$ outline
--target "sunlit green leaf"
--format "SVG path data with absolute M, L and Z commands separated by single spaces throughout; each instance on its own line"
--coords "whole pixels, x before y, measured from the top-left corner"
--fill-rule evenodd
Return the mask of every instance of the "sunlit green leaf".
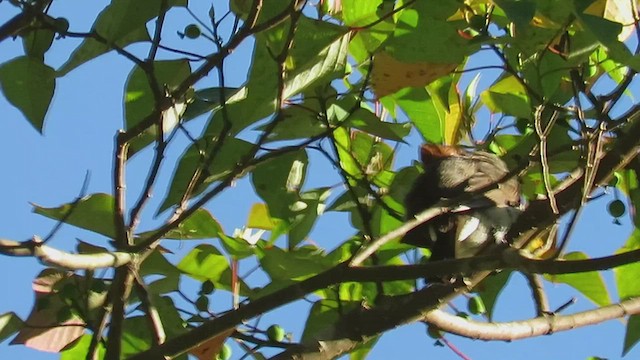
M 602 306 L 610 304 L 611 302 L 608 292 L 601 274 L 595 270 L 591 272 L 569 274 L 545 275 L 545 278 L 554 283 L 564 283 L 574 288 L 582 293 L 586 297 L 598 305 Z M 589 258 L 586 254 L 578 252 L 567 253 L 563 258 L 565 260 L 584 260 Z
M 177 228 L 171 230 L 162 238 L 169 239 L 183 240 L 206 239 L 217 238 L 221 230 L 221 226 L 208 210 L 202 208 L 197 210 L 191 215 L 179 224 Z M 143 239 L 151 235 L 156 231 L 148 231 L 143 233 L 137 235 Z
M 113 43 L 122 49 L 132 43 L 149 40 L 146 23 L 159 15 L 163 5 L 165 10 L 175 6 L 187 6 L 187 0 L 142 0 L 133 2 L 125 0 L 113 0 L 98 16 L 93 26 L 93 30 L 107 43 Z M 93 38 L 87 37 L 59 70 L 60 75 L 64 75 L 84 63 L 113 49 L 109 46 Z
M 208 185 L 218 180 L 230 172 L 248 155 L 249 151 L 253 148 L 253 144 L 236 138 L 226 138 L 219 151 L 213 159 L 206 159 L 202 152 L 208 142 L 201 141 L 190 146 L 182 156 L 172 179 L 170 189 L 163 202 L 159 210 L 161 212 L 178 203 L 182 198 L 197 168 L 202 166 L 203 162 L 207 161 L 209 164 L 205 171 L 205 176 L 200 187 L 196 188 L 192 193 L 190 197 L 194 197 L 204 191 Z
M 89 350 L 92 338 L 93 335 L 85 334 L 76 342 L 69 348 L 61 352 L 60 356 L 60 360 L 74 360 L 85 357 Z M 105 347 L 100 341 L 97 346 L 97 350 L 96 353 L 99 358 L 103 358 L 105 354 Z
M 290 205 L 298 199 L 301 187 L 304 182 L 308 160 L 306 151 L 300 150 L 293 152 L 285 153 L 275 158 L 260 164 L 254 170 L 251 177 L 253 185 L 258 195 L 267 203 L 270 216 L 276 218 L 283 219 L 288 217 Z M 298 177 L 294 184 L 288 181 L 293 177 Z M 300 173 L 297 176 L 296 171 Z
M 112 239 L 116 237 L 114 221 L 114 202 L 113 197 L 107 194 L 97 193 L 85 197 L 81 199 L 76 203 L 69 203 L 58 207 L 48 208 L 33 204 L 33 211 L 36 213 L 58 221 L 64 220 L 65 223 L 98 233 Z
M 478 296 L 480 296 L 485 305 L 487 311 L 487 315 L 490 321 L 492 318 L 493 314 L 498 297 L 509 280 L 512 272 L 510 271 L 501 271 L 483 280 L 476 289 Z

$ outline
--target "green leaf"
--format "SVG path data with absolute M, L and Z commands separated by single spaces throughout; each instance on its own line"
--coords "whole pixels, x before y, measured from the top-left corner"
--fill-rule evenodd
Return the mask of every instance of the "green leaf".
M 224 101 L 228 101 L 233 95 L 237 93 L 239 89 L 228 87 L 224 88 L 218 87 L 213 87 L 196 90 L 191 101 L 187 106 L 186 110 L 183 115 L 183 121 L 191 120 L 205 113 L 219 108 L 221 104 L 220 99 L 224 94 Z
M 173 229 L 163 236 L 164 239 L 186 240 L 207 239 L 217 238 L 222 230 L 220 225 L 208 210 L 200 208 L 178 225 L 178 228 Z M 143 239 L 155 233 L 153 230 L 138 234 Z
M 373 135 L 399 142 L 404 142 L 404 138 L 409 134 L 411 127 L 409 123 L 394 123 L 384 122 L 369 110 L 363 108 L 359 108 L 354 111 L 344 123 L 345 126 L 356 128 Z
M 312 246 L 308 246 L 300 247 L 290 251 L 286 251 L 275 246 L 259 250 L 260 258 L 260 263 L 263 269 L 269 276 L 273 283 L 278 283 L 282 281 L 300 281 L 315 275 L 327 269 L 330 264 L 326 264 L 322 250 Z
M 344 0 L 342 3 L 342 18 L 346 25 L 353 26 L 360 26 L 370 24 L 380 19 L 380 17 L 378 13 L 379 7 L 383 2 L 383 0 Z
M 25 56 L 21 56 L 0 65 L 0 85 L 7 100 L 14 106 L 19 109 L 35 129 L 42 133 L 45 116 L 53 96 L 55 88 L 55 74 L 54 70 L 42 62 L 42 60 Z
M 455 21 L 447 20 L 459 10 L 459 5 L 453 0 L 439 0 L 437 1 L 418 1 L 410 8 L 405 9 L 401 12 L 392 38 L 385 42 L 385 50 L 393 54 L 393 57 L 400 61 L 409 63 L 424 62 L 455 64 L 459 63 L 479 45 L 472 45 L 457 32 L 467 26 L 466 21 L 461 20 Z
M 640 315 L 630 315 L 627 321 L 622 356 L 625 356 L 640 340 Z
M 229 173 L 245 158 L 249 155 L 249 151 L 253 148 L 253 144 L 236 138 L 226 138 L 215 157 L 210 162 L 210 166 L 204 171 L 207 175 L 202 182 L 201 186 L 194 190 L 189 198 L 196 196 L 205 190 L 208 185 L 222 178 Z M 182 198 L 196 170 L 203 163 L 202 149 L 206 148 L 207 141 L 201 140 L 196 143 L 191 145 L 182 156 L 171 181 L 170 189 L 162 203 L 159 213 L 178 203 Z
M 504 12 L 507 16 L 517 27 L 521 27 L 527 25 L 533 18 L 535 14 L 536 10 L 536 1 L 526 0 L 521 1 L 513 0 L 496 0 L 495 2 Z
M 0 315 L 0 342 L 15 334 L 23 327 L 24 323 L 16 313 L 12 312 L 8 312 Z
M 290 210 L 289 221 L 291 225 L 288 235 L 288 243 L 290 249 L 302 242 L 311 231 L 318 217 L 323 214 L 325 207 L 325 202 L 330 194 L 330 188 L 321 188 L 301 194 L 300 200 L 296 201 L 292 206 Z
M 166 334 L 170 338 L 182 334 L 186 331 L 183 321 L 172 299 L 168 296 L 159 296 L 155 295 L 152 302 L 155 307 L 156 307 Z
M 100 37 L 104 38 L 107 44 L 112 43 L 121 48 L 133 43 L 150 40 L 146 26 L 147 22 L 159 15 L 162 5 L 165 4 L 167 10 L 175 6 L 187 6 L 187 0 L 140 0 L 136 1 L 120 0 L 112 0 L 111 4 L 106 7 L 98 16 L 92 28 Z M 59 74 L 62 76 L 86 62 L 111 50 L 111 47 L 92 38 L 86 38 L 59 70 Z
M 310 111 L 309 105 L 304 103 L 299 106 L 286 107 L 281 113 L 281 120 L 277 123 L 268 136 L 268 141 L 275 141 L 312 138 L 327 132 L 327 127 L 325 123 L 318 119 L 321 110 L 316 111 Z M 264 131 L 269 127 L 268 123 L 257 128 L 256 130 Z
M 248 126 L 269 116 L 274 110 L 274 106 L 277 100 L 277 89 L 284 85 L 284 100 L 310 89 L 327 84 L 332 80 L 343 75 L 345 66 L 349 40 L 346 28 L 320 21 L 315 21 L 302 16 L 297 23 L 293 46 L 288 54 L 287 62 L 290 66 L 287 70 L 283 85 L 280 81 L 273 55 L 278 52 L 286 38 L 288 24 L 277 27 L 257 37 L 253 54 L 251 70 L 246 84 L 228 103 L 224 112 L 215 112 L 205 132 L 205 136 L 218 136 L 226 120 L 232 123 L 231 134 L 235 134 Z
M 81 199 L 75 204 L 71 203 L 65 204 L 61 206 L 52 208 L 47 208 L 32 204 L 34 208 L 33 211 L 38 214 L 59 221 L 68 216 L 64 222 L 75 226 L 101 234 L 109 238 L 114 239 L 116 235 L 114 223 L 114 201 L 112 196 L 102 193 L 97 193 L 85 197 Z
M 289 207 L 297 200 L 306 175 L 306 167 L 308 163 L 306 150 L 302 149 L 294 152 L 285 153 L 268 161 L 262 163 L 255 168 L 251 176 L 252 182 L 257 194 L 265 201 L 268 206 L 270 216 L 279 219 L 286 219 L 290 212 Z
M 304 330 L 301 338 L 301 342 L 311 342 L 317 339 L 315 338 L 328 328 L 340 320 L 341 315 L 358 308 L 362 303 L 358 301 L 347 301 L 341 300 L 339 306 L 337 301 L 333 299 L 324 300 L 316 301 L 312 306 L 306 321 Z
M 89 350 L 92 337 L 93 335 L 85 334 L 69 348 L 61 352 L 60 356 L 60 360 L 74 360 L 78 359 L 85 358 Z M 104 358 L 105 352 L 105 348 L 102 342 L 98 342 L 96 354 L 97 354 L 97 358 Z
M 147 75 L 140 67 L 135 66 L 129 75 L 125 88 L 124 99 L 125 108 L 126 130 L 135 126 L 153 111 L 155 103 L 152 89 L 150 87 Z M 157 83 L 160 87 L 165 87 L 170 91 L 175 89 L 186 78 L 191 74 L 189 62 L 185 60 L 169 60 L 167 61 L 156 61 L 153 65 L 153 69 Z M 169 133 L 177 124 L 165 124 L 164 130 Z
M 122 351 L 121 356 L 125 358 L 147 349 L 151 346 L 151 341 L 152 335 L 148 320 L 145 316 L 132 316 L 134 317 L 129 317 L 124 320 L 124 330 L 122 334 Z
M 155 107 L 155 100 L 146 75 L 137 65 L 130 74 L 125 89 L 124 99 L 125 109 L 125 118 L 126 128 L 129 129 L 135 126 L 152 113 Z M 175 89 L 179 84 L 191 74 L 190 64 L 185 60 L 172 60 L 170 61 L 158 61 L 154 63 L 154 72 L 158 86 L 164 87 L 160 91 L 165 92 L 164 88 L 171 90 Z M 186 108 L 184 101 L 175 100 L 175 104 L 163 113 L 162 128 L 165 134 L 170 133 L 178 124 Z M 130 143 L 128 150 L 127 158 L 131 158 L 134 154 L 143 149 L 157 139 L 157 126 L 150 126 L 133 139 Z
M 480 97 L 484 104 L 488 107 L 491 112 L 514 116 L 527 119 L 532 119 L 531 106 L 526 91 L 521 83 L 513 76 L 509 76 L 500 80 L 486 90 L 481 93 Z
M 620 300 L 625 300 L 634 297 L 640 296 L 640 263 L 636 262 L 617 267 L 613 269 Z M 640 246 L 638 242 L 640 238 L 640 232 L 636 229 L 631 235 L 624 246 L 615 253 L 622 253 L 638 249 Z
M 179 290 L 180 286 L 180 276 L 172 276 L 170 277 L 164 277 L 154 281 L 151 281 L 147 286 L 149 293 L 156 294 L 167 294 Z
M 442 143 L 443 139 L 444 129 L 443 125 L 446 117 L 446 112 L 442 103 L 434 101 L 425 88 L 406 88 L 383 99 L 392 99 L 391 104 L 394 104 L 404 111 L 426 142 L 435 143 Z
M 231 271 L 228 260 L 217 248 L 212 245 L 205 244 L 201 244 L 192 249 L 177 265 L 178 269 L 187 275 L 201 282 L 207 280 L 213 282 L 216 288 L 231 291 Z M 246 296 L 248 292 L 248 288 L 242 280 L 238 280 L 240 283 L 240 294 Z
M 177 264 L 177 268 L 184 273 L 200 281 L 211 280 L 216 286 L 222 276 L 230 276 L 230 271 L 229 263 L 226 257 L 218 250 L 214 246 L 206 244 L 202 244 L 197 246 L 193 249 Z
M 367 356 L 376 344 L 380 337 L 381 336 L 376 336 L 358 344 L 349 354 L 349 360 L 363 360 L 367 359 Z
M 601 274 L 596 271 L 571 274 L 545 275 L 545 278 L 550 281 L 556 283 L 564 283 L 574 288 L 582 293 L 586 297 L 598 305 L 603 306 L 611 303 L 608 292 Z M 567 253 L 563 258 L 563 260 L 584 260 L 589 258 L 586 254 L 579 252 Z
M 274 229 L 275 225 L 269 213 L 269 210 L 266 204 L 262 203 L 255 203 L 250 210 L 246 227 L 256 229 L 270 230 Z
M 44 59 L 44 55 L 51 46 L 55 36 L 55 32 L 49 29 L 42 28 L 40 29 L 34 29 L 30 31 L 26 34 L 22 36 L 22 41 L 24 50 L 26 55 L 42 62 Z
M 617 22 L 606 19 L 602 17 L 578 12 L 577 17 L 581 23 L 597 41 L 606 47 L 609 55 L 613 60 L 626 65 L 637 71 L 640 70 L 640 58 L 632 54 L 626 46 L 626 45 L 618 40 L 618 35 L 621 33 L 623 25 Z

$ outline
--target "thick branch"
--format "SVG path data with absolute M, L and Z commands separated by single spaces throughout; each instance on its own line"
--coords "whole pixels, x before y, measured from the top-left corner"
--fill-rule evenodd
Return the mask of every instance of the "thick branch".
M 38 241 L 37 237 L 32 240 L 21 242 L 5 239 L 0 239 L 0 254 L 11 256 L 17 256 L 24 257 L 28 256 L 37 258 L 43 263 L 72 270 L 93 270 L 103 268 L 118 267 L 129 263 L 135 258 L 135 254 L 124 252 L 109 252 L 89 254 L 76 254 L 65 252 L 43 244 Z
M 465 337 L 484 340 L 499 340 L 508 341 L 550 334 L 560 331 L 572 330 L 576 328 L 599 323 L 609 320 L 621 318 L 630 315 L 640 314 L 640 298 L 633 298 L 612 305 L 568 315 L 543 316 L 524 321 L 493 323 L 484 323 L 467 319 L 439 310 L 435 310 L 425 315 L 424 320 L 438 327 Z

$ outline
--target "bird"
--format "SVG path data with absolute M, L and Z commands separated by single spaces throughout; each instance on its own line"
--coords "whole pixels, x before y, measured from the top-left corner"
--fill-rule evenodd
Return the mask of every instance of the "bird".
M 459 204 L 454 204 L 448 212 L 417 226 L 406 233 L 401 241 L 407 244 L 432 250 L 429 261 L 454 258 L 458 259 L 475 256 L 490 244 L 506 243 L 506 233 L 522 211 L 522 206 L 519 180 L 515 177 L 503 179 L 509 172 L 505 162 L 494 154 L 483 151 L 469 152 L 458 146 L 430 144 L 424 144 L 419 151 L 424 172 L 417 177 L 405 198 L 406 220 L 414 219 L 416 215 L 443 200 L 458 198 L 466 193 L 472 193 L 499 181 L 491 190 L 471 196 Z

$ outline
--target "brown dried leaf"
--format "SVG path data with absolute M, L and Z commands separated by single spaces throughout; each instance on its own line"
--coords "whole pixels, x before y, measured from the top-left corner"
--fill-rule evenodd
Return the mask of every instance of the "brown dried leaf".
M 373 59 L 373 67 L 371 75 L 371 82 L 373 90 L 378 98 L 391 94 L 403 88 L 410 87 L 423 87 L 454 70 L 460 64 L 441 64 L 424 62 L 416 63 L 405 63 L 395 59 L 391 55 L 386 52 L 378 52 Z
M 32 287 L 35 293 L 36 301 L 26 321 L 25 325 L 11 342 L 11 344 L 21 344 L 37 350 L 49 352 L 60 352 L 68 345 L 84 334 L 84 322 L 74 314 L 65 319 L 59 319 L 60 310 L 68 306 L 54 292 L 54 287 L 57 283 L 72 278 L 72 273 L 51 269 L 45 269 L 33 282 Z M 37 306 L 43 302 L 47 305 Z
M 227 338 L 235 331 L 235 327 L 227 330 L 215 337 L 189 350 L 190 354 L 198 358 L 198 360 L 208 360 L 215 359 L 217 355 L 220 351 Z

